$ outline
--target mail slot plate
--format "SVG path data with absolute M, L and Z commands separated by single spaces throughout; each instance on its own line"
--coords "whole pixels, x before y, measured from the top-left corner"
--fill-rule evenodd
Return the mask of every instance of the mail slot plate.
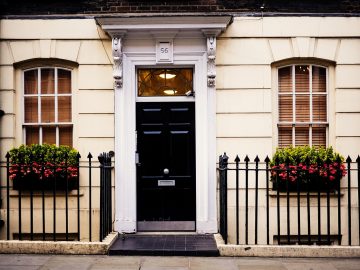
M 158 186 L 175 186 L 175 180 L 158 180 Z

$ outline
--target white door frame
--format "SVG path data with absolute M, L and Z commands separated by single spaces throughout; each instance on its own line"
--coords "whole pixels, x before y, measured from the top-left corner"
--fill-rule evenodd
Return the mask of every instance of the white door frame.
M 135 158 L 136 142 L 136 66 L 156 66 L 155 41 L 163 38 L 168 38 L 174 40 L 173 61 L 172 66 L 194 66 L 194 75 L 196 136 L 195 140 L 196 160 L 196 232 L 201 233 L 217 233 L 216 164 L 216 100 L 215 83 L 216 71 L 215 67 L 216 47 L 216 36 L 226 29 L 232 18 L 228 16 L 171 16 L 165 17 L 157 16 L 151 17 L 100 17 L 96 19 L 105 31 L 111 35 L 113 43 L 114 70 L 113 75 L 115 82 L 115 216 L 114 230 L 120 232 L 133 233 L 137 231 L 136 182 L 136 162 Z M 187 49 L 182 51 L 175 48 L 177 39 L 186 43 Z M 136 48 L 142 40 L 150 40 L 155 42 Z M 201 45 L 192 47 L 192 41 L 202 39 Z M 122 43 L 131 39 L 131 41 L 122 48 Z
M 115 92 L 115 151 L 116 155 L 115 172 L 115 230 L 121 232 L 136 232 L 136 218 L 137 214 L 136 199 L 136 165 L 135 161 L 136 139 L 135 131 L 136 127 L 136 66 L 148 66 L 155 65 L 155 55 L 140 55 L 137 53 L 124 53 L 123 56 L 123 89 Z M 194 66 L 194 72 L 195 107 L 196 149 L 196 224 L 197 232 L 202 233 L 215 233 L 217 229 L 216 200 L 216 183 L 215 112 L 215 92 L 207 87 L 207 57 L 205 52 L 200 52 L 189 56 L 180 56 L 174 55 L 174 66 L 179 65 Z

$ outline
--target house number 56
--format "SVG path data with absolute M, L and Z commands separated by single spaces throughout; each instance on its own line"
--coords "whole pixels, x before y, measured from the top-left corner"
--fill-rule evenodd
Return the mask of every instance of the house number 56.
M 156 55 L 157 63 L 172 63 L 173 61 L 173 46 L 172 41 L 159 41 L 157 42 L 157 46 Z
M 169 48 L 160 48 L 160 52 L 163 54 L 167 54 L 169 52 Z

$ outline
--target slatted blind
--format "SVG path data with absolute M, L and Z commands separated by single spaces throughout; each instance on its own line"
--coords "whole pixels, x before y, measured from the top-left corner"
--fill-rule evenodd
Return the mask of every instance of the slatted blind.
M 40 143 L 44 143 L 66 145 L 72 146 L 72 118 L 71 114 L 72 110 L 71 93 L 71 71 L 59 68 L 37 68 L 24 72 L 24 128 L 26 136 L 26 144 Z
M 290 145 L 309 145 L 326 146 L 327 114 L 327 73 L 326 68 L 312 65 L 294 65 L 285 67 L 278 68 L 278 100 L 279 116 L 278 139 L 279 147 L 284 147 Z

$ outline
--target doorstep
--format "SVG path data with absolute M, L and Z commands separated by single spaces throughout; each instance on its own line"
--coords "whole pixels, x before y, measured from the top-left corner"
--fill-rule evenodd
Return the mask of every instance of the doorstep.
M 212 234 L 157 234 L 128 234 L 123 237 L 119 237 L 109 249 L 109 255 L 120 255 L 155 256 L 203 256 L 212 257 L 219 256 L 219 254 L 214 237 Z

